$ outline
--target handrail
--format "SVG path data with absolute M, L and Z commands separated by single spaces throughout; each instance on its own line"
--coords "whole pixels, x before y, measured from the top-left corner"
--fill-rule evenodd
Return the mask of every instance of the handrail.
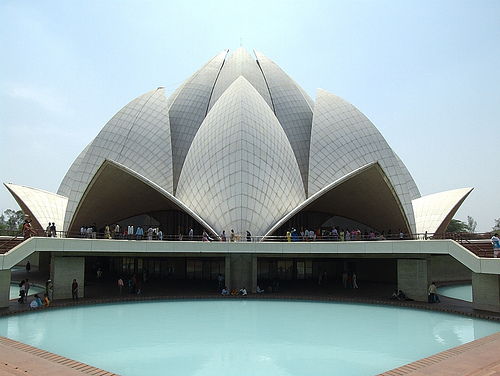
M 23 236 L 22 232 L 18 232 L 15 236 L 9 238 L 9 239 L 2 241 L 0 241 L 0 253 L 3 253 L 8 251 L 16 245 L 24 240 L 25 240 Z
M 401 238 L 399 234 L 386 235 L 385 237 L 379 235 L 372 238 L 368 235 L 362 233 L 360 239 L 351 239 L 350 242 L 361 241 L 406 240 L 424 240 L 447 239 L 454 240 L 459 243 L 467 243 L 479 250 L 483 250 L 471 241 L 476 240 L 489 241 L 492 233 L 417 233 L 412 235 L 406 234 Z M 275 242 L 321 242 L 328 241 L 332 242 L 342 241 L 338 235 L 334 236 L 330 235 L 311 238 L 306 238 L 299 235 L 294 237 L 290 236 L 290 238 L 284 235 L 260 236 L 251 235 L 249 241 L 246 234 L 237 234 L 232 242 L 236 243 L 268 241 Z M 180 241 L 203 241 L 203 236 L 200 234 L 195 234 L 191 239 L 188 235 L 170 234 L 163 234 L 162 239 L 159 239 L 158 234 L 154 233 L 150 240 L 146 230 L 143 236 L 131 235 L 124 235 L 121 233 L 117 235 L 111 233 L 109 239 L 120 240 L 135 240 Z M 95 232 L 88 236 L 78 232 L 60 231 L 56 231 L 56 238 L 74 238 L 97 239 L 105 239 L 105 235 L 101 232 Z M 22 232 L 20 232 L 6 240 L 0 238 L 0 249 L 6 247 L 6 244 L 22 237 Z M 210 234 L 207 239 L 209 241 L 221 241 L 220 237 Z M 40 236 L 38 231 L 33 237 L 52 237 L 52 233 L 47 235 L 44 230 Z M 230 236 L 226 234 L 226 241 L 230 242 Z
M 489 249 L 484 249 L 481 247 L 476 243 L 471 242 L 467 237 L 463 236 L 463 233 L 457 233 L 455 239 L 452 240 L 454 240 L 458 243 L 467 245 L 467 249 L 478 255 L 482 252 L 487 252 L 491 250 Z M 479 240 L 484 240 L 489 242 L 487 243 L 490 243 L 490 239 L 476 239 Z M 491 252 L 491 256 L 493 256 L 493 252 Z M 470 238 L 470 236 L 472 234 L 468 234 Z

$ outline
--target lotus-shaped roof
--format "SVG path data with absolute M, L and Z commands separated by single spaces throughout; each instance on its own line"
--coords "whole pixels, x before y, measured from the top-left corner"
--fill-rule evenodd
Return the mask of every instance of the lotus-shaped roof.
M 167 98 L 163 86 L 137 97 L 120 110 L 78 156 L 64 178 L 56 195 L 10 184 L 8 188 L 25 211 L 36 219 L 41 215 L 35 202 L 45 195 L 51 196 L 60 209 L 47 212 L 67 231 L 77 231 L 82 224 L 128 222 L 138 218 L 154 218 L 159 226 L 182 232 L 194 222 L 213 234 L 232 229 L 240 233 L 248 230 L 258 236 L 281 235 L 289 227 L 317 228 L 333 217 L 340 223 L 355 223 L 380 232 L 399 229 L 412 233 L 419 231 L 434 232 L 447 224 L 471 189 L 446 192 L 437 197 L 442 201 L 447 197 L 447 204 L 430 220 L 422 214 L 416 219 L 414 202 L 421 214 L 436 201 L 422 199 L 415 183 L 405 166 L 374 125 L 356 107 L 332 93 L 319 89 L 315 101 L 275 63 L 256 50 L 256 60 L 242 47 L 227 57 L 228 51 L 220 52 L 190 77 Z

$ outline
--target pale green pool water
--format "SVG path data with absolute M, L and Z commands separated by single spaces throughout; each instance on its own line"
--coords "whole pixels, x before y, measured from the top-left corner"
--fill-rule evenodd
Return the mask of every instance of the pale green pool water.
M 43 299 L 43 293 L 45 290 L 45 288 L 41 286 L 37 285 L 31 285 L 29 290 L 28 293 L 28 303 L 31 302 L 32 298 L 33 295 L 42 293 L 42 295 L 39 295 L 41 299 L 42 297 Z M 15 299 L 19 299 L 19 285 L 15 283 L 11 283 L 10 287 L 9 296 L 9 300 Z
M 437 291 L 438 295 L 441 295 L 456 299 L 472 302 L 473 301 L 472 288 L 472 284 L 466 284 L 462 285 L 457 285 L 443 286 L 438 288 Z
M 254 300 L 228 298 L 223 300 L 143 302 L 76 307 L 60 309 L 42 309 L 28 313 L 0 318 L 0 335 L 10 338 L 122 375 L 320 375 L 374 375 L 500 331 L 500 323 L 424 310 L 356 304 Z

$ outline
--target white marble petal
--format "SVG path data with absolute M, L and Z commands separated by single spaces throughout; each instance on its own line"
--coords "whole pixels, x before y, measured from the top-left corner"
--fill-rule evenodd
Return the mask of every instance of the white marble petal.
M 192 143 L 179 182 L 177 194 L 178 198 L 215 228 L 230 230 L 234 229 L 238 234 L 248 230 L 255 234 L 264 234 L 275 222 L 305 199 L 305 195 L 298 166 L 291 147 L 281 126 L 265 101 L 253 86 L 245 78 L 240 77 L 231 85 L 219 99 L 206 118 Z

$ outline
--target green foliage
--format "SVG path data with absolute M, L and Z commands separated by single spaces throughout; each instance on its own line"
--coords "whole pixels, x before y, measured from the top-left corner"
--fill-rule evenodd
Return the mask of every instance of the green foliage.
M 456 219 L 452 219 L 446 230 L 446 232 L 451 233 L 456 233 L 467 232 L 467 224 L 461 221 Z
M 469 216 L 467 216 L 467 224 L 466 229 L 467 227 L 467 232 L 472 233 L 474 233 L 476 229 L 477 225 L 477 221 L 475 221 L 473 217 Z
M 6 209 L 4 213 L 0 215 L 0 229 L 14 231 L 18 231 L 22 230 L 22 226 L 24 221 L 24 214 L 22 210 L 15 211 L 11 209 Z
M 500 218 L 498 219 L 494 219 L 494 226 L 492 227 L 492 231 L 495 232 L 500 232 Z

